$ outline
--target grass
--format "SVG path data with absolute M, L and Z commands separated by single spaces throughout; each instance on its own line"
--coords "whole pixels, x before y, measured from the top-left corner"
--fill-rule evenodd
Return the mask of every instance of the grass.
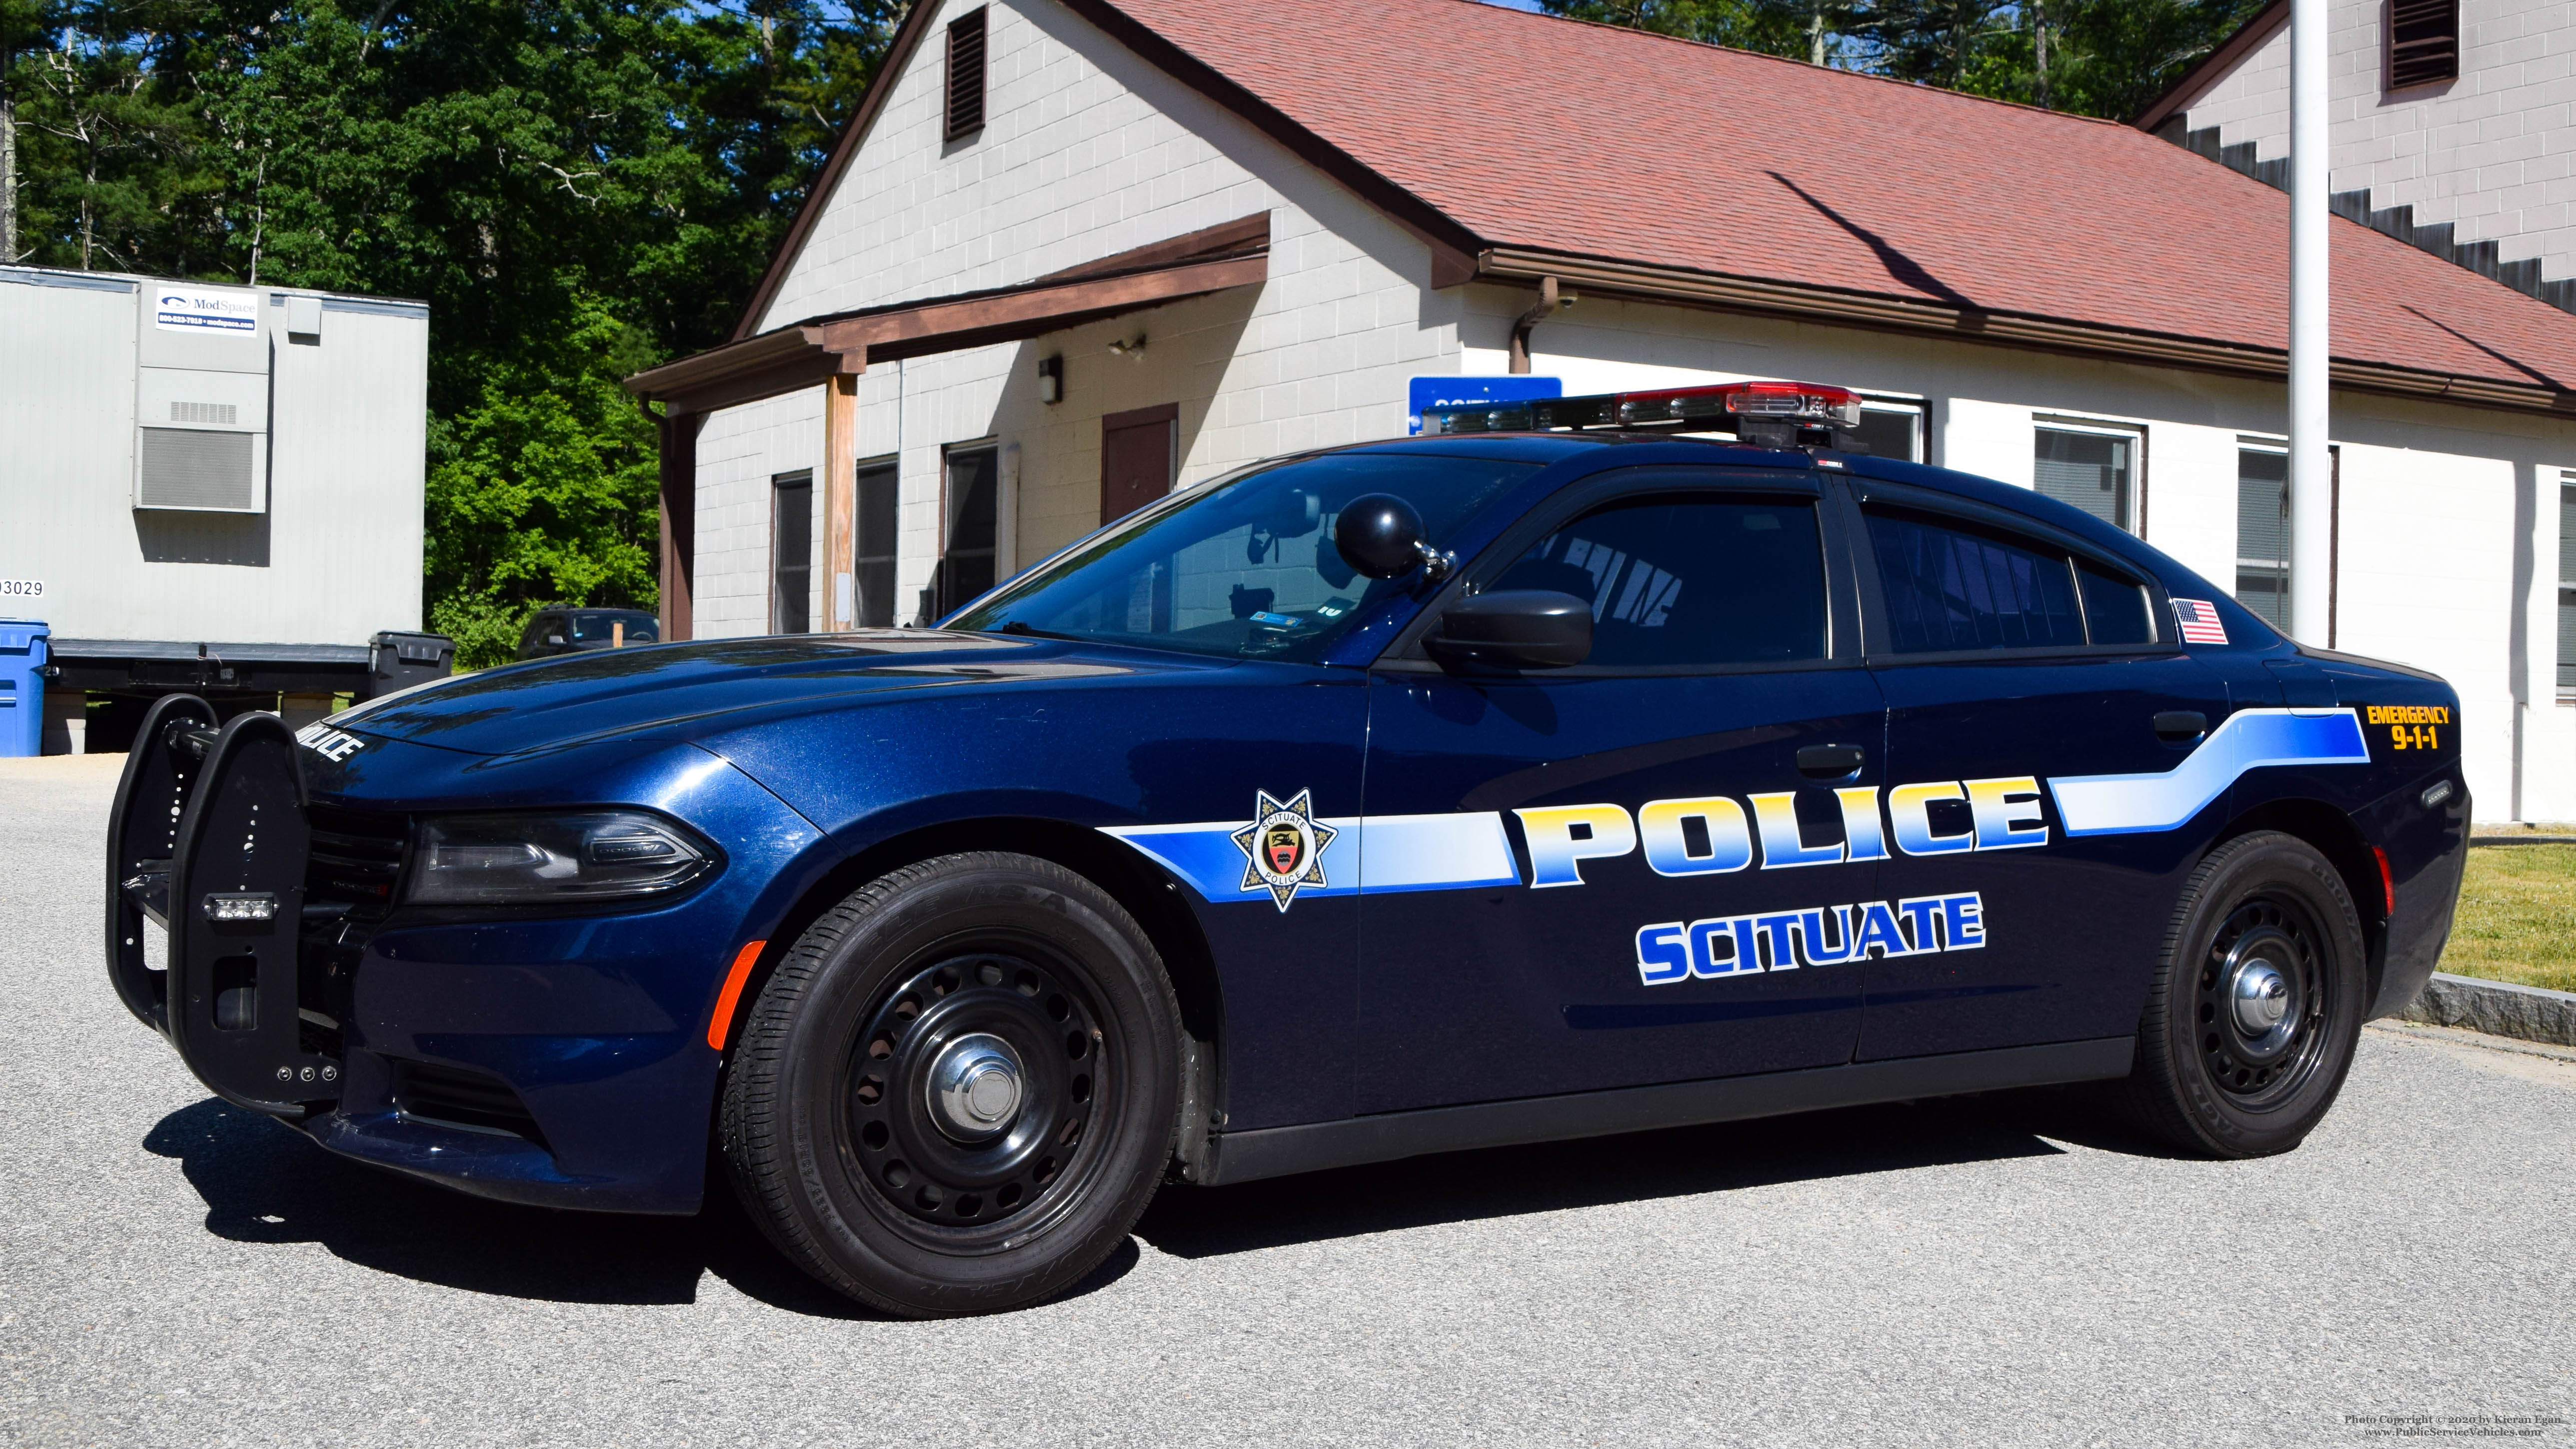
M 2576 845 L 2485 846 L 2470 850 L 2454 928 L 2438 969 L 2452 973 L 2576 992 Z

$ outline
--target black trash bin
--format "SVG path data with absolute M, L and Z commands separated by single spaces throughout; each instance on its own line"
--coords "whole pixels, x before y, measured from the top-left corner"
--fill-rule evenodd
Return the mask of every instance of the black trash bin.
M 451 638 L 435 634 L 383 631 L 373 636 L 370 647 L 369 678 L 360 699 L 373 699 L 452 674 L 455 648 Z

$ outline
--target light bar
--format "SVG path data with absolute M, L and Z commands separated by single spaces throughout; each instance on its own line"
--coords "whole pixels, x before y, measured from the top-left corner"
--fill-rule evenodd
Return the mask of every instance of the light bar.
M 1789 381 L 1755 381 L 1508 403 L 1464 403 L 1423 410 L 1422 432 L 1432 434 L 1634 428 L 1744 432 L 1744 422 L 1821 429 L 1853 429 L 1860 422 L 1861 400 L 1857 393 L 1840 387 Z

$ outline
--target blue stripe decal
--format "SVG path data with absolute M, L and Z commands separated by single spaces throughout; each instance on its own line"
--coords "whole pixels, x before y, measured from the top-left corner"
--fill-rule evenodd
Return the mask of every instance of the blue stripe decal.
M 2174 829 L 2193 818 L 2248 771 L 2264 767 L 2369 763 L 2369 753 L 2355 709 L 2270 708 L 2241 710 L 2227 717 L 2193 753 L 2170 772 L 2052 779 L 2048 782 L 2067 836 L 2160 832 Z
M 1375 817 L 1322 817 L 1337 832 L 1317 856 L 1326 883 L 1298 887 L 1297 898 L 1518 885 L 1522 881 L 1497 812 Z M 1235 821 L 1103 828 L 1103 833 L 1121 840 L 1158 862 L 1211 902 L 1271 900 L 1270 891 L 1257 880 L 1245 886 L 1247 859 L 1233 837 L 1247 822 Z

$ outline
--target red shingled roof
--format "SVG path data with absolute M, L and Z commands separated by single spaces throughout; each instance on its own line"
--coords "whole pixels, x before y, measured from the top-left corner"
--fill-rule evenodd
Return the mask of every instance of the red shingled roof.
M 2287 198 L 2280 192 L 2133 128 L 1636 32 L 1450 0 L 1093 0 L 1078 9 L 1111 5 L 1492 246 L 1524 247 L 2267 349 L 2286 348 Z M 2340 218 L 2333 226 L 2333 352 L 2343 360 L 2560 390 L 2576 389 L 2576 317 Z

